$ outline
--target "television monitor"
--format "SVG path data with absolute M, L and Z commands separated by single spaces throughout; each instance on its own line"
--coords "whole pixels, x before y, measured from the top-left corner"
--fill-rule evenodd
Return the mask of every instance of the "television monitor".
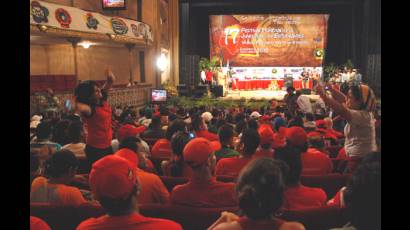
M 102 8 L 105 10 L 125 10 L 126 8 L 126 0 L 102 0 Z
M 166 90 L 158 89 L 153 89 L 151 92 L 151 102 L 156 103 L 161 103 L 166 102 L 167 98 L 167 94 Z

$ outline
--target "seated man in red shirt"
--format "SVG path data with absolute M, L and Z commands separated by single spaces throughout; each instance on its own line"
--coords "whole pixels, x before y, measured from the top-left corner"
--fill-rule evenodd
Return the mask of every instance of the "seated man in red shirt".
M 285 175 L 285 181 L 286 187 L 284 195 L 284 203 L 282 207 L 287 210 L 296 210 L 300 209 L 321 207 L 326 205 L 327 195 L 322 189 L 303 186 L 300 182 L 300 178 L 302 170 L 302 166 L 301 153 L 305 151 L 307 147 L 306 140 L 306 134 L 302 128 L 294 126 L 296 127 L 289 128 L 286 133 L 288 145 L 275 151 L 275 158 L 286 163 L 287 167 Z
M 96 198 L 107 212 L 107 214 L 101 217 L 88 219 L 80 223 L 76 230 L 89 230 L 120 229 L 125 230 L 148 229 L 165 229 L 180 230 L 183 228 L 177 223 L 169 220 L 145 217 L 138 212 L 137 202 L 141 189 L 139 182 L 135 165 L 119 156 L 109 155 L 99 160 L 93 164 L 89 179 L 90 186 Z
M 302 164 L 303 168 L 302 171 L 302 175 L 325 175 L 331 173 L 333 170 L 333 164 L 331 160 L 328 155 L 321 151 L 324 147 L 324 140 L 321 134 L 316 132 L 310 132 L 308 135 L 308 139 L 309 147 L 307 151 L 302 154 Z
M 205 123 L 202 117 L 197 115 L 193 117 L 192 122 L 192 128 L 195 133 L 196 137 L 202 137 L 207 139 L 210 141 L 218 141 L 218 135 L 208 131 L 207 125 Z
M 215 174 L 224 176 L 237 177 L 244 166 L 250 162 L 253 158 L 253 156 L 260 142 L 260 138 L 258 132 L 254 129 L 247 128 L 243 132 L 240 140 L 239 147 L 240 151 L 239 151 L 241 155 L 237 157 L 229 158 L 225 158 L 218 161 L 216 168 Z
M 152 157 L 155 158 L 170 158 L 172 155 L 171 141 L 173 134 L 179 131 L 186 131 L 186 123 L 180 119 L 176 119 L 169 125 L 166 131 L 165 136 L 167 138 L 164 138 L 157 140 L 152 148 L 151 153 Z
M 218 182 L 213 174 L 215 163 L 214 149 L 212 149 L 210 142 L 204 138 L 194 138 L 186 145 L 183 151 L 184 161 L 192 168 L 193 174 L 188 183 L 174 187 L 174 188 L 171 194 L 171 203 L 174 204 L 195 207 L 227 207 L 236 206 L 237 202 L 234 189 L 235 185 L 234 183 L 228 183 Z
M 170 195 L 167 189 L 161 180 L 158 175 L 145 171 L 140 168 L 140 162 L 144 160 L 142 154 L 138 152 L 138 147 L 136 143 L 136 137 L 129 137 L 121 141 L 119 152 L 118 150 L 115 155 L 122 157 L 128 160 L 134 164 L 137 169 L 139 179 L 141 186 L 141 192 L 137 201 L 141 204 L 154 204 L 152 203 L 163 204 L 168 203 Z
M 258 132 L 260 136 L 260 146 L 258 150 L 255 153 L 253 157 L 255 158 L 258 157 L 264 157 L 273 158 L 274 156 L 274 151 L 272 147 L 272 145 L 274 141 L 274 133 L 271 127 L 269 126 L 261 125 L 259 129 L 258 128 Z

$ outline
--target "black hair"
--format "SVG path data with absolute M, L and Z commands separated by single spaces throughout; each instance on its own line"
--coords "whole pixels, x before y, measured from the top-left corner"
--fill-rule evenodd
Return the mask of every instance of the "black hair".
M 238 122 L 235 127 L 235 131 L 237 135 L 238 135 L 243 132 L 243 130 L 247 128 L 247 124 L 244 120 L 239 122 Z
M 252 129 L 248 128 L 243 131 L 241 138 L 241 143 L 245 144 L 244 145 L 243 154 L 248 155 L 253 155 L 255 152 L 260 143 L 260 137 L 258 132 L 254 129 Z
M 258 122 L 254 119 L 252 119 L 248 121 L 247 124 L 248 128 L 254 129 L 257 130 L 258 128 Z
M 58 143 L 63 146 L 70 143 L 70 141 L 68 135 L 68 128 L 70 124 L 70 121 L 66 120 L 60 120 L 56 125 L 53 131 L 52 139 L 50 139 L 54 142 Z
M 161 126 L 161 121 L 160 117 L 156 116 L 153 116 L 151 122 L 149 126 L 149 128 L 153 129 L 154 128 L 160 128 Z
M 99 197 L 99 201 L 101 205 L 107 212 L 110 216 L 120 216 L 125 215 L 132 211 L 133 208 L 132 203 L 132 197 L 137 193 L 138 189 L 137 185 L 135 185 L 132 191 L 127 198 L 123 199 L 114 199 L 106 197 Z
M 71 121 L 69 125 L 67 130 L 69 142 L 72 143 L 79 143 L 81 140 L 81 135 L 83 131 L 83 124 L 79 121 Z
M 271 218 L 276 211 L 282 206 L 284 189 L 285 187 L 281 170 L 281 167 L 279 162 L 270 158 L 259 158 L 251 162 L 243 169 L 238 178 L 236 188 L 239 206 L 244 214 L 249 218 L 255 220 Z
M 230 113 L 229 112 L 226 116 L 226 121 L 229 123 L 233 124 L 234 123 L 234 119 L 232 114 Z
M 237 124 L 245 120 L 245 114 L 243 113 L 238 113 L 237 115 L 236 113 L 235 120 L 235 124 Z
M 128 137 L 127 137 L 121 141 L 119 145 L 119 149 L 126 148 L 127 148 L 137 153 L 138 151 L 138 144 L 136 144 L 141 142 L 141 140 L 139 138 L 132 136 Z
M 285 181 L 286 185 L 295 185 L 299 183 L 302 170 L 301 152 L 299 149 L 289 145 L 283 146 L 285 147 L 275 149 L 275 153 L 274 158 L 283 161 L 288 167 L 288 171 L 285 175 Z
M 99 87 L 98 86 L 96 82 L 92 80 L 86 80 L 88 81 L 84 81 L 77 85 L 77 86 L 74 91 L 74 94 L 76 98 L 76 101 L 90 106 L 95 106 L 96 102 L 95 97 L 95 86 Z
M 52 154 L 50 158 L 46 160 L 45 165 L 45 174 L 47 177 L 54 178 L 58 178 L 63 176 L 69 172 L 69 169 L 75 169 L 78 167 L 79 163 L 74 154 L 74 153 L 69 150 L 60 150 L 53 154 Z
M 164 107 L 166 106 L 161 105 L 159 109 L 160 115 L 163 116 L 168 116 L 169 112 L 168 108 Z
M 186 127 L 186 123 L 183 120 L 177 119 L 173 121 L 172 121 L 168 127 L 165 134 L 166 139 L 171 140 L 173 135 L 177 132 L 180 131 L 185 131 Z
M 195 115 L 194 117 L 193 115 L 191 122 L 191 126 L 194 132 L 195 131 L 200 131 L 201 125 L 203 121 L 202 117 L 197 115 Z
M 288 126 L 289 128 L 294 126 L 298 126 L 299 127 L 304 128 L 304 124 L 303 120 L 301 116 L 296 116 L 290 120 L 288 124 Z
M 227 121 L 224 119 L 219 119 L 217 120 L 215 125 L 217 130 L 219 130 L 219 128 L 225 125 L 227 125 Z
M 211 113 L 214 118 L 216 118 L 222 113 L 217 109 L 213 109 Z
M 230 125 L 222 125 L 218 130 L 218 134 L 219 140 L 221 144 L 225 144 L 227 143 L 233 138 L 234 134 L 233 127 Z
M 170 170 L 171 176 L 177 177 L 181 177 L 183 172 L 184 161 L 183 154 L 183 150 L 186 145 L 190 140 L 189 134 L 185 132 L 179 131 L 177 132 L 176 132 L 172 138 L 171 142 L 171 146 L 173 154 L 178 156 L 180 160 L 176 161 L 170 161 Z
M 372 229 L 376 230 L 381 229 L 381 225 L 380 221 L 381 215 L 381 170 L 380 153 L 370 153 L 361 162 L 349 181 L 346 189 L 343 194 L 350 219 L 353 226 L 361 230 L 363 229 L 368 230 Z
M 36 132 L 37 139 L 46 139 L 50 138 L 52 131 L 52 126 L 51 121 L 50 121 L 46 120 L 48 121 L 43 121 L 37 125 Z

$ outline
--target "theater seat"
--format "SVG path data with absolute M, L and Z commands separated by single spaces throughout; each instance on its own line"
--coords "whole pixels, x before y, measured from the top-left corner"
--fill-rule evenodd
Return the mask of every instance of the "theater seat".
M 332 173 L 334 174 L 330 174 L 322 176 L 301 176 L 301 183 L 306 186 L 322 188 L 326 193 L 328 197 L 328 198 L 332 198 L 341 188 L 347 184 L 347 182 L 351 176 L 350 174 L 346 174 Z
M 290 221 L 297 221 L 303 224 L 307 230 L 326 230 L 337 227 L 341 227 L 348 222 L 348 216 L 346 210 L 347 209 L 335 207 L 325 207 L 321 208 L 307 209 L 302 210 L 292 211 L 288 211 L 284 212 L 277 217 Z

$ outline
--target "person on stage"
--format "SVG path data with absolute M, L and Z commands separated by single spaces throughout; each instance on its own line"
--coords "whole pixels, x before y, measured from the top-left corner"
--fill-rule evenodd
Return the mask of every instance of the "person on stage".
M 303 72 L 301 74 L 302 84 L 302 88 L 304 89 L 308 88 L 308 82 L 309 78 L 308 73 L 305 68 L 303 68 Z

